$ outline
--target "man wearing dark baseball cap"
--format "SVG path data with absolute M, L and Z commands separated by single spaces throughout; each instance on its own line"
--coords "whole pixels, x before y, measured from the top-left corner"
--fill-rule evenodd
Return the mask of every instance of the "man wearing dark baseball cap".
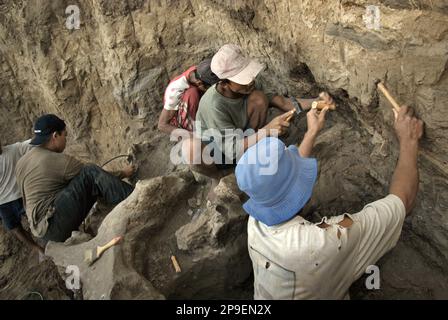
M 213 57 L 211 63 L 211 71 L 219 77 L 220 81 L 209 89 L 201 99 L 196 117 L 195 138 L 185 139 L 182 148 L 182 152 L 186 162 L 190 164 L 192 170 L 197 171 L 212 178 L 212 189 L 209 195 L 209 200 L 214 198 L 213 188 L 218 184 L 220 178 L 229 173 L 229 170 L 220 170 L 234 167 L 239 157 L 252 145 L 268 136 L 279 135 L 286 133 L 292 113 L 311 109 L 311 103 L 317 99 L 301 99 L 293 97 L 285 97 L 281 95 L 266 95 L 262 90 L 256 90 L 255 78 L 265 68 L 262 64 L 244 54 L 241 48 L 234 44 L 226 44 L 221 47 Z M 268 107 L 275 107 L 284 113 L 267 123 Z M 215 165 L 206 164 L 203 157 L 205 146 L 214 153 L 210 155 L 213 159 Z M 325 99 L 328 104 L 333 104 L 331 97 L 326 94 Z M 248 129 L 253 129 L 252 134 L 241 134 Z
M 18 162 L 16 168 L 17 182 L 23 197 L 23 202 L 32 233 L 37 237 L 53 241 L 62 242 L 71 236 L 72 231 L 77 230 L 98 198 L 100 197 L 110 204 L 117 204 L 123 200 L 133 191 L 133 187 L 95 165 L 87 165 L 72 157 L 63 153 L 66 146 L 67 132 L 65 122 L 54 114 L 47 114 L 38 118 L 34 126 L 34 137 L 30 143 L 37 146 L 24 155 Z M 120 178 L 129 177 L 133 172 L 133 168 L 129 167 L 120 172 Z
M 52 134 L 58 132 L 62 132 L 65 130 L 66 126 L 65 122 L 56 116 L 52 114 L 47 114 L 37 119 L 37 120 L 34 126 L 34 137 L 29 144 L 36 145 L 41 145 L 45 143 L 51 139 Z

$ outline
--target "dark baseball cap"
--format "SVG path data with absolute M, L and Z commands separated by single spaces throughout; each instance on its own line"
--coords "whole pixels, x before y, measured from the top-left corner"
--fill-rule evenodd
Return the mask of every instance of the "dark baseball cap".
M 57 131 L 63 131 L 66 127 L 65 122 L 54 114 L 45 114 L 37 119 L 34 125 L 34 137 L 30 143 L 30 144 L 35 145 L 40 145 L 48 141 L 53 133 Z
M 201 61 L 197 67 L 197 73 L 201 81 L 209 85 L 213 85 L 219 81 L 219 79 L 211 70 L 210 64 L 212 59 L 206 59 L 202 61 Z

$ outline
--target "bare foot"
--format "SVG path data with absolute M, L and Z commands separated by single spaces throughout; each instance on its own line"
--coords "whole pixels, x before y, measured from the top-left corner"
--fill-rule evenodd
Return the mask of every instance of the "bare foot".
M 215 179 L 212 179 L 212 182 L 209 193 L 208 192 L 207 199 L 208 201 L 213 202 L 216 200 L 216 193 L 214 191 L 216 187 L 219 183 L 219 180 Z

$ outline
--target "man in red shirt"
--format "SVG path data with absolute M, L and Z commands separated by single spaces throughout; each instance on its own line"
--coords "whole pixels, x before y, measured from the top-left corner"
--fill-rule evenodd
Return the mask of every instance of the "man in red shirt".
M 206 59 L 197 66 L 193 66 L 183 73 L 172 80 L 171 81 L 165 91 L 164 98 L 164 106 L 159 118 L 158 129 L 165 133 L 169 134 L 176 129 L 181 128 L 191 132 L 193 131 L 193 121 L 195 120 L 200 98 L 205 91 L 219 80 L 210 68 L 211 59 Z

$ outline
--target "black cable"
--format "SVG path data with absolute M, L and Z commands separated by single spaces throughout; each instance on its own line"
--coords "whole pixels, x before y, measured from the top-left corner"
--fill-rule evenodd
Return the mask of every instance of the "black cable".
M 119 155 L 107 161 L 102 165 L 100 166 L 103 167 L 114 160 L 122 157 L 129 157 L 129 155 L 127 154 L 123 154 L 125 155 Z

